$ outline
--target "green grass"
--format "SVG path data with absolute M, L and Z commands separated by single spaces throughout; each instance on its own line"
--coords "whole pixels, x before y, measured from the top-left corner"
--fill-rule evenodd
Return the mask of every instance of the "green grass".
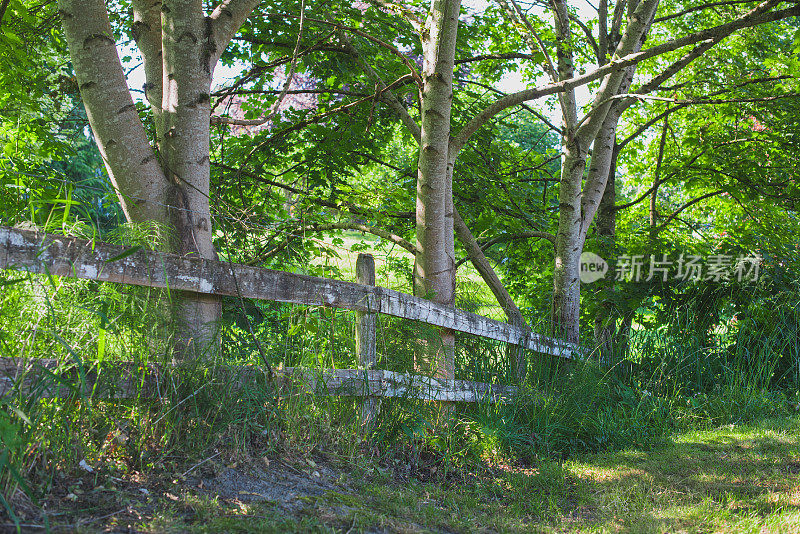
M 797 532 L 800 527 L 800 440 L 798 436 L 800 421 L 794 417 L 790 419 L 765 421 L 751 426 L 727 426 L 713 430 L 690 432 L 679 436 L 667 446 L 647 453 L 631 450 L 589 456 L 569 463 L 567 468 L 590 489 L 589 498 L 601 518 L 594 527 L 601 531 L 658 532 Z
M 664 327 L 638 334 L 631 346 L 636 364 L 615 369 L 530 355 L 529 392 L 506 405 L 458 406 L 446 424 L 437 424 L 434 406 L 414 399 L 385 400 L 374 434 L 362 442 L 356 400 L 278 392 L 269 384 L 250 380 L 243 389 L 205 363 L 183 371 L 161 399 L 108 402 L 99 397 L 46 400 L 20 391 L 0 402 L 0 485 L 5 500 L 0 515 L 32 524 L 48 519 L 70 529 L 92 531 L 126 524 L 145 531 L 252 531 L 527 532 L 535 531 L 652 532 L 781 531 L 781 524 L 796 525 L 797 418 L 786 418 L 798 400 L 790 372 L 797 365 L 796 317 L 787 311 L 784 318 L 749 327 L 719 346 L 705 347 L 705 332 L 693 333 L 691 320 L 680 316 Z M 87 369 L 102 361 L 158 362 L 170 355 L 163 293 L 118 286 L 5 272 L 0 300 L 0 350 L 3 356 L 54 357 L 71 367 L 79 360 Z M 225 300 L 222 359 L 239 364 L 262 364 L 262 356 L 275 366 L 354 367 L 353 314 L 342 310 Z M 323 495 L 306 496 L 291 514 L 271 503 L 242 502 L 233 495 L 216 497 L 177 476 L 200 462 L 212 478 L 224 467 L 205 460 L 218 454 L 229 463 L 265 455 L 290 462 L 319 456 L 342 482 Z M 506 345 L 465 335 L 457 337 L 457 378 L 484 381 L 509 379 Z M 420 337 L 438 333 L 412 322 L 381 316 L 378 347 L 381 368 L 408 371 Z M 461 307 L 488 314 L 486 286 L 466 270 L 459 286 Z M 336 259 L 341 276 L 351 277 L 355 253 Z M 383 275 L 402 290 L 402 268 L 388 266 Z M 96 467 L 90 476 L 77 466 L 82 459 Z M 758 426 L 744 426 L 767 417 L 783 417 Z M 142 486 L 151 490 L 147 499 L 138 491 Z
M 334 473 L 335 488 L 317 496 L 301 497 L 290 510 L 269 501 L 249 502 L 236 496 L 225 498 L 211 496 L 190 484 L 154 473 L 146 483 L 139 483 L 124 491 L 125 481 L 117 484 L 116 492 L 108 492 L 96 476 L 93 484 L 102 488 L 92 505 L 78 503 L 49 507 L 52 526 L 96 533 L 112 527 L 148 532 L 394 532 L 415 533 L 438 532 L 488 532 L 521 533 L 531 532 L 724 533 L 788 533 L 800 531 L 800 417 L 793 416 L 754 423 L 679 434 L 647 451 L 632 448 L 612 452 L 581 455 L 563 463 L 543 462 L 529 468 L 501 463 L 486 464 L 480 469 L 466 469 L 443 477 L 423 468 L 410 474 L 403 464 L 380 465 L 373 460 L 337 458 L 326 454 L 316 459 Z M 144 499 L 135 488 L 149 484 L 151 497 Z M 299 472 L 303 464 L 298 460 L 287 468 Z M 249 473 L 255 468 L 239 466 Z
M 371 497 L 370 513 L 397 521 L 459 532 L 482 531 L 520 532 L 539 531 L 631 532 L 636 533 L 689 532 L 800 532 L 800 419 L 793 417 L 737 427 L 731 425 L 712 430 L 691 432 L 679 435 L 662 446 L 646 451 L 632 449 L 580 456 L 559 466 L 545 463 L 531 474 L 515 472 L 452 486 L 413 484 L 400 488 L 395 486 L 367 485 L 364 492 Z

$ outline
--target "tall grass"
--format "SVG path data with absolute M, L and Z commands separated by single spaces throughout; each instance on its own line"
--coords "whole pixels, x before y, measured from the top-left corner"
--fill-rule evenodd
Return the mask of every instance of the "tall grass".
M 357 365 L 353 337 L 354 315 L 347 311 L 230 299 L 224 302 L 221 352 L 166 375 L 156 396 L 144 387 L 130 400 L 109 400 L 105 395 L 115 378 L 106 365 L 126 360 L 143 366 L 170 362 L 169 292 L 6 272 L 0 273 L 0 356 L 30 359 L 51 358 L 60 362 L 57 373 L 42 373 L 31 363 L 26 368 L 35 382 L 24 386 L 24 376 L 13 377 L 17 386 L 0 401 L 0 484 L 4 513 L 14 520 L 14 510 L 34 505 L 60 473 L 76 469 L 81 461 L 119 477 L 131 471 L 166 468 L 175 456 L 198 462 L 217 449 L 234 455 L 311 454 L 321 450 L 344 461 L 359 461 L 366 451 L 385 463 L 393 457 L 411 466 L 435 465 L 440 475 L 499 459 L 533 463 L 602 449 L 656 445 L 676 430 L 740 421 L 787 412 L 793 404 L 800 371 L 798 292 L 782 296 L 780 302 L 753 299 L 750 307 L 712 330 L 699 331 L 690 312 L 666 311 L 659 327 L 633 330 L 625 360 L 610 369 L 591 361 L 571 361 L 528 353 L 528 379 L 516 396 L 498 404 L 461 405 L 448 410 L 412 397 L 383 400 L 380 414 L 365 444 L 357 399 L 307 395 L 275 387 L 266 374 L 232 375 L 228 364 L 351 368 Z M 379 368 L 400 371 L 412 371 L 421 340 L 436 341 L 436 329 L 381 315 L 378 324 Z M 511 383 L 510 364 L 505 344 L 461 334 L 457 337 L 456 376 L 462 379 Z M 476 288 L 458 303 L 463 308 L 483 312 L 488 298 Z M 65 398 L 46 398 L 45 391 L 65 380 L 61 376 L 72 376 Z M 140 234 L 119 232 L 119 243 L 145 242 L 153 237 L 146 228 Z M 86 376 L 100 373 L 92 391 L 79 387 Z

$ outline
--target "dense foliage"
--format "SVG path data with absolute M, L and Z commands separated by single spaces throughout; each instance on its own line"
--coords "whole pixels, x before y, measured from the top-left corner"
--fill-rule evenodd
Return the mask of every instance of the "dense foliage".
M 683 69 L 651 97 L 640 97 L 621 120 L 616 138 L 607 216 L 589 230 L 585 250 L 600 253 L 611 266 L 605 281 L 583 287 L 580 334 L 587 361 L 554 361 L 532 354 L 522 393 L 507 404 L 458 408 L 440 425 L 436 407 L 411 398 L 386 401 L 373 432 L 382 460 L 394 456 L 418 463 L 421 450 L 453 469 L 506 456 L 529 462 L 634 444 L 648 448 L 676 430 L 739 422 L 794 410 L 800 400 L 800 235 L 798 170 L 800 107 L 797 91 L 797 22 L 789 18 L 732 35 Z M 223 54 L 211 98 L 210 190 L 214 245 L 221 260 L 337 278 L 352 278 L 355 253 L 368 250 L 379 259 L 378 284 L 411 293 L 414 254 L 398 242 L 414 247 L 418 146 L 381 93 L 383 82 L 415 121 L 420 115 L 413 72 L 423 55 L 412 23 L 426 8 L 420 4 L 270 2 L 251 17 Z M 345 455 L 357 455 L 361 434 L 355 400 L 280 395 L 267 380 L 236 391 L 208 362 L 195 362 L 164 401 L 107 402 L 82 390 L 83 373 L 107 362 L 168 363 L 171 358 L 173 294 L 0 271 L 0 356 L 58 359 L 61 372 L 73 369 L 77 383 L 65 384 L 68 399 L 45 399 L 42 392 L 60 380 L 55 373 L 27 396 L 21 387 L 25 376 L 12 377 L 17 387 L 0 400 L 0 483 L 3 511 L 16 522 L 15 507 L 46 492 L 48 480 L 88 458 L 116 474 L 157 467 L 172 450 L 201 451 L 232 444 L 244 450 L 329 447 Z M 165 229 L 143 221 L 125 221 L 87 120 L 53 2 L 10 1 L 0 25 L 0 224 L 160 249 Z M 549 333 L 564 144 L 554 97 L 510 108 L 480 127 L 467 143 L 453 170 L 453 202 L 532 328 Z M 356 366 L 352 313 L 230 298 L 223 302 L 217 363 L 349 368 Z M 511 72 L 533 86 L 545 76 L 546 60 L 540 50 L 526 50 L 525 32 L 534 31 L 548 45 L 558 40 L 545 9 L 535 4 L 526 12 L 533 29 L 510 17 L 504 3 L 465 8 L 457 43 L 452 122 L 455 131 L 507 89 Z M 649 36 L 648 47 L 728 20 L 756 3 L 723 1 L 717 10 L 685 0 L 661 4 L 662 29 Z M 513 380 L 508 347 L 463 335 L 456 342 L 456 378 L 506 382 Z M 437 332 L 382 316 L 379 328 L 380 367 L 409 372 L 421 347 L 436 341 Z M 505 316 L 457 242 L 457 306 L 499 319 Z M 126 1 L 109 3 L 126 70 L 139 70 Z M 595 61 L 596 12 L 575 35 L 576 69 L 589 69 Z M 635 81 L 643 83 L 683 56 L 680 49 L 641 64 Z M 677 258 L 701 257 L 705 276 L 676 278 Z M 665 256 L 672 261 L 668 280 L 648 276 L 651 263 Z M 135 91 L 137 108 L 152 139 L 157 134 L 145 100 Z M 736 259 L 759 257 L 760 262 L 738 277 Z M 725 275 L 709 275 L 713 257 L 727 261 Z M 620 268 L 635 257 L 642 261 L 639 278 Z M 113 445 L 115 432 L 127 435 L 121 448 Z M 586 19 L 583 11 L 570 7 L 571 17 Z

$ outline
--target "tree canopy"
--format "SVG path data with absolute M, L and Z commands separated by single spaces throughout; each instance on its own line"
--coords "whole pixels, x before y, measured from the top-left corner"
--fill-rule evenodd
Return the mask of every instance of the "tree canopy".
M 33 197 L 35 223 L 75 217 L 103 231 L 120 221 L 119 209 L 108 203 L 113 189 L 128 222 L 157 224 L 169 237 L 162 246 L 179 252 L 274 267 L 308 264 L 310 256 L 333 253 L 343 232 L 362 232 L 403 253 L 399 258 L 416 293 L 449 305 L 457 300 L 456 270 L 470 264 L 492 291 L 509 320 L 523 324 L 548 318 L 554 333 L 576 342 L 582 320 L 599 345 L 655 290 L 653 285 L 606 278 L 580 297 L 580 253 L 589 249 L 609 260 L 613 276 L 617 258 L 651 254 L 777 253 L 757 237 L 777 221 L 794 233 L 796 199 L 796 5 L 776 0 L 715 2 L 629 0 L 584 6 L 557 0 L 547 3 L 500 0 L 463 6 L 457 1 L 336 3 L 226 1 L 214 7 L 198 2 L 136 0 L 128 2 L 5 3 L 0 43 L 15 68 L 3 69 L 3 185 L 17 195 L 17 204 L 4 205 L 4 221 L 18 222 Z M 219 304 L 187 295 L 184 316 L 190 340 L 219 316 Z M 446 374 L 452 342 L 444 331 L 443 360 L 434 365 Z M 137 70 L 145 73 L 143 90 L 126 85 Z M 212 76 L 219 64 L 233 76 L 223 79 Z

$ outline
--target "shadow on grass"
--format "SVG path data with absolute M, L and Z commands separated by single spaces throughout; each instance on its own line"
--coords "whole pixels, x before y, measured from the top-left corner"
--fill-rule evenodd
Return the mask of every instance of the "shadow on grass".
M 712 431 L 694 433 L 675 440 L 671 445 L 646 452 L 630 451 L 594 455 L 574 464 L 572 471 L 579 479 L 591 503 L 596 507 L 600 521 L 598 527 L 627 532 L 676 532 L 733 531 L 800 532 L 800 449 L 797 431 L 786 433 L 770 429 L 768 424 L 757 427 L 742 428 L 728 427 Z

